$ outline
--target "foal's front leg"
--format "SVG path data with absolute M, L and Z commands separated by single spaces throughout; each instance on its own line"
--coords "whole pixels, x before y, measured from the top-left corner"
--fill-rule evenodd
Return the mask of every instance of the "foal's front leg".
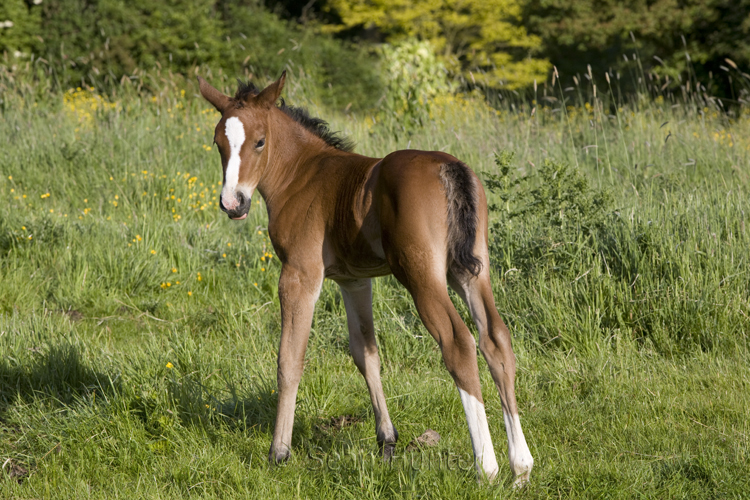
M 288 459 L 291 453 L 291 443 L 297 392 L 303 370 L 304 356 L 308 341 L 315 303 L 319 295 L 324 272 L 313 273 L 301 271 L 290 266 L 283 265 L 279 285 L 279 294 L 281 310 L 281 335 L 279 351 L 277 376 L 278 384 L 278 402 L 276 422 L 273 439 L 269 454 L 269 460 L 274 464 Z

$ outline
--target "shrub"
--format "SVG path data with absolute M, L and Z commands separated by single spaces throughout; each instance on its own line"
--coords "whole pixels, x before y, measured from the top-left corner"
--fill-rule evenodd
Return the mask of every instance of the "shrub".
M 370 107 L 383 94 L 376 56 L 349 44 L 305 27 L 284 21 L 254 0 L 168 0 L 161 2 L 145 0 L 45 0 L 40 6 L 28 5 L 22 0 L 10 0 L 0 7 L 0 24 L 7 17 L 14 26 L 0 29 L 0 49 L 8 52 L 11 59 L 22 61 L 42 57 L 50 64 L 50 72 L 56 85 L 64 89 L 95 84 L 99 88 L 103 82 L 116 83 L 126 76 L 148 87 L 149 83 L 138 71 L 155 69 L 191 76 L 196 65 L 218 70 L 233 76 L 277 77 L 284 68 L 293 68 L 305 75 L 313 97 L 333 106 Z
M 382 101 L 382 108 L 385 113 L 392 115 L 405 131 L 422 127 L 424 120 L 429 116 L 432 100 L 442 94 L 448 93 L 451 89 L 445 66 L 438 60 L 430 43 L 424 41 L 408 40 L 397 44 L 383 44 L 380 49 L 386 84 L 386 91 Z
M 606 190 L 597 190 L 590 187 L 587 179 L 576 170 L 565 164 L 546 160 L 539 170 L 523 176 L 514 175 L 511 168 L 513 153 L 503 152 L 495 157 L 500 174 L 486 174 L 486 186 L 500 197 L 501 203 L 491 205 L 490 209 L 497 216 L 491 229 L 493 236 L 492 253 L 505 271 L 514 267 L 524 269 L 527 273 L 537 267 L 549 267 L 557 272 L 568 271 L 580 257 L 580 252 L 596 253 L 599 233 L 612 213 L 612 198 Z M 526 233 L 524 238 L 517 237 L 519 231 Z

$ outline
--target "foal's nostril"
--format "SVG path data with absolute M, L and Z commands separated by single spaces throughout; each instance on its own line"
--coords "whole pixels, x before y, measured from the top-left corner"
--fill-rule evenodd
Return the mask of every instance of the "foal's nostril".
M 238 201 L 240 206 L 243 206 L 245 202 L 245 197 L 243 193 L 239 192 L 240 193 L 237 193 L 236 197 Z

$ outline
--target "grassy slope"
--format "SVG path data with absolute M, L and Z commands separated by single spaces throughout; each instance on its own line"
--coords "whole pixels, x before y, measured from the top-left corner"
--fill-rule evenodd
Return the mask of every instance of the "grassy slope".
M 275 359 L 280 325 L 275 288 L 279 267 L 267 241 L 263 203 L 255 205 L 245 223 L 231 223 L 216 208 L 219 158 L 210 147 L 215 114 L 193 99 L 128 100 L 113 110 L 85 116 L 93 101 L 82 93 L 66 107 L 15 102 L 0 120 L 0 135 L 10 142 L 0 153 L 0 242 L 0 460 L 30 470 L 22 483 L 0 475 L 1 498 L 69 498 L 426 497 L 743 497 L 750 488 L 748 460 L 750 385 L 747 323 L 750 312 L 747 266 L 750 246 L 743 217 L 750 207 L 747 198 L 748 120 L 729 125 L 718 116 L 656 106 L 621 115 L 622 121 L 592 128 L 584 111 L 554 112 L 494 114 L 471 101 L 449 100 L 436 107 L 425 131 L 406 138 L 384 132 L 367 117 L 339 118 L 335 125 L 358 139 L 360 152 L 377 156 L 400 147 L 447 150 L 481 171 L 494 171 L 492 152 L 506 148 L 519 154 L 515 170 L 532 171 L 547 157 L 576 163 L 594 184 L 608 187 L 631 226 L 611 231 L 632 244 L 639 223 L 657 225 L 650 241 L 656 256 L 640 264 L 645 270 L 668 254 L 678 277 L 651 273 L 624 290 L 601 265 L 573 259 L 571 277 L 543 263 L 533 271 L 509 272 L 494 281 L 498 307 L 513 328 L 519 367 L 517 388 L 524 426 L 536 463 L 530 486 L 520 493 L 509 490 L 500 402 L 483 361 L 481 371 L 488 413 L 506 486 L 488 487 L 476 485 L 461 403 L 433 342 L 421 326 L 406 292 L 391 278 L 376 279 L 374 308 L 383 364 L 384 385 L 402 447 L 394 465 L 378 463 L 372 418 L 365 386 L 349 357 L 343 305 L 334 284 L 326 281 L 318 306 L 298 402 L 293 458 L 287 466 L 272 468 L 265 463 L 275 414 Z M 409 456 L 403 447 L 429 427 L 444 436 L 437 448 Z M 613 304 L 659 321 L 609 323 L 601 321 Z M 341 429 L 331 428 L 329 418 L 349 414 L 359 421 Z M 520 224 L 514 236 L 529 239 L 529 228 Z

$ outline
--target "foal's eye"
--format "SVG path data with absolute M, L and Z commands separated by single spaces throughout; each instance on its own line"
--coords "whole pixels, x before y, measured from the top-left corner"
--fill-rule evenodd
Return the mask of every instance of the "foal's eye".
M 258 149 L 262 148 L 265 144 L 265 139 L 261 139 L 256 143 L 255 148 Z

